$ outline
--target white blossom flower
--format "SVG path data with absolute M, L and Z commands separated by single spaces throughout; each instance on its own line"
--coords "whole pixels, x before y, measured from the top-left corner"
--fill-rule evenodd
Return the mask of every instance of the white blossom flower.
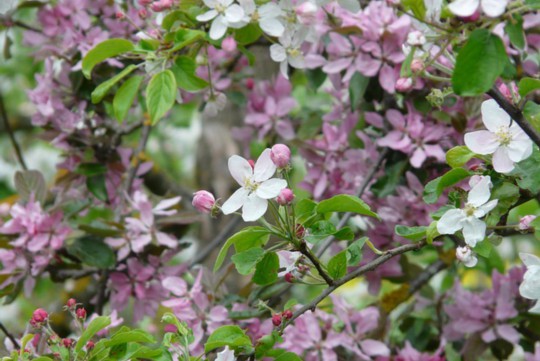
M 525 265 L 527 266 L 527 270 L 523 277 L 523 281 L 519 288 L 520 293 L 522 297 L 529 299 L 538 300 L 534 307 L 529 310 L 529 312 L 534 313 L 540 313 L 540 258 L 532 254 L 524 253 L 520 253 L 520 257 Z
M 287 30 L 279 39 L 279 44 L 273 44 L 270 48 L 270 55 L 273 60 L 280 63 L 280 70 L 283 76 L 288 79 L 288 65 L 298 69 L 303 69 L 305 66 L 304 56 L 300 48 L 301 45 L 305 38 L 306 32 L 301 30 L 293 33 Z
M 457 247 L 456 252 L 456 257 L 459 261 L 463 262 L 466 267 L 473 267 L 477 264 L 478 260 L 477 258 L 472 251 L 469 246 L 465 246 L 463 247 Z
M 240 28 L 251 22 L 258 23 L 261 29 L 270 36 L 279 37 L 283 35 L 285 28 L 281 21 L 279 19 L 283 14 L 281 9 L 276 3 L 269 2 L 257 8 L 256 3 L 252 0 L 238 0 L 245 14 L 243 19 L 239 22 L 230 25 L 231 27 Z
M 236 359 L 233 349 L 231 351 L 227 345 L 222 352 L 217 353 L 216 361 L 235 361 Z
M 197 16 L 196 19 L 203 22 L 209 21 L 213 19 L 210 29 L 210 38 L 216 40 L 217 40 L 224 36 L 230 24 L 241 21 L 244 16 L 244 11 L 241 6 L 237 4 L 233 4 L 233 0 L 203 0 L 205 5 L 211 9 L 207 12 Z
M 462 230 L 465 241 L 470 247 L 474 247 L 476 243 L 481 241 L 485 238 L 486 224 L 478 218 L 483 217 L 497 205 L 498 200 L 489 201 L 490 195 L 491 180 L 489 176 L 473 176 L 469 182 L 471 189 L 468 194 L 467 203 L 463 209 L 451 209 L 446 212 L 437 223 L 437 229 L 440 234 L 453 234 L 458 231 Z
M 458 0 L 451 3 L 448 7 L 451 12 L 456 15 L 462 17 L 467 17 L 471 16 L 481 7 L 483 11 L 487 16 L 492 17 L 497 17 L 503 14 L 505 10 L 509 0 Z
M 241 187 L 222 205 L 222 212 L 225 214 L 230 214 L 242 208 L 242 218 L 247 222 L 257 220 L 265 214 L 268 206 L 268 200 L 277 197 L 282 189 L 286 188 L 287 183 L 284 179 L 272 178 L 276 171 L 276 167 L 270 156 L 270 149 L 265 149 L 253 168 L 247 160 L 235 154 L 229 158 L 228 165 L 231 174 Z
M 497 104 L 495 100 L 491 99 L 483 102 L 481 107 L 482 119 L 484 124 L 488 130 L 481 130 L 465 134 L 464 139 L 466 146 L 474 152 L 481 155 L 493 154 L 493 158 L 492 163 L 495 170 L 500 173 L 508 173 L 514 169 L 514 163 L 521 161 L 527 158 L 532 154 L 533 144 L 529 137 L 522 130 L 517 123 L 511 121 L 510 116 Z

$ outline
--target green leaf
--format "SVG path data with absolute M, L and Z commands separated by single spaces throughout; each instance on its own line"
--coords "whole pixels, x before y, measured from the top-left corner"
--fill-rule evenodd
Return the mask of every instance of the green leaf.
M 480 95 L 491 89 L 498 77 L 501 75 L 508 60 L 504 45 L 499 37 L 493 34 L 488 29 L 477 29 L 471 33 L 467 42 L 458 54 L 452 78 L 452 84 L 455 94 L 463 96 L 475 96 Z
M 534 230 L 534 234 L 536 239 L 540 241 L 540 217 L 536 217 L 530 224 L 530 225 Z
M 505 28 L 506 33 L 508 36 L 510 41 L 516 48 L 520 49 L 524 49 L 526 43 L 525 36 L 523 29 L 523 19 L 519 14 L 515 14 L 514 16 L 507 21 Z
M 426 240 L 428 244 L 432 244 L 434 239 L 440 235 L 437 229 L 437 221 L 433 221 L 428 227 L 426 231 Z
M 110 339 L 104 342 L 107 347 L 112 347 L 124 343 L 132 342 L 141 343 L 154 343 L 155 339 L 148 333 L 142 330 L 137 329 L 135 330 L 131 330 L 124 332 L 114 334 Z
M 91 78 L 91 73 L 94 67 L 98 64 L 107 59 L 134 50 L 134 45 L 130 41 L 123 39 L 109 39 L 100 43 L 90 50 L 85 56 L 82 61 L 82 71 L 85 77 L 89 79 Z
M 306 223 L 308 220 L 316 215 L 316 208 L 317 204 L 315 201 L 308 199 L 301 199 L 295 206 L 295 213 L 297 218 L 297 222 L 306 226 L 309 226 L 309 223 Z
M 96 333 L 102 330 L 111 324 L 111 319 L 107 316 L 98 316 L 90 322 L 82 334 L 77 342 L 74 350 L 78 353 Z
M 74 173 L 86 176 L 87 177 L 103 174 L 107 172 L 107 167 L 105 164 L 97 163 L 80 163 L 74 171 Z
M 367 237 L 363 237 L 359 239 L 350 244 L 347 248 L 347 262 L 349 266 L 355 266 L 359 265 L 362 259 L 363 255 L 363 250 L 362 250 L 365 243 L 368 239 Z
M 470 176 L 470 172 L 462 168 L 455 168 L 446 173 L 446 174 L 431 181 L 425 186 L 424 191 L 423 198 L 426 203 L 431 204 L 435 203 L 441 195 L 445 189 L 451 186 L 456 184 L 462 180 Z
M 532 155 L 528 158 L 516 164 L 515 165 L 515 169 L 511 174 L 518 177 L 517 183 L 520 188 L 528 190 L 534 194 L 540 193 L 540 177 L 537 175 L 540 174 L 540 152 L 534 148 Z
M 257 264 L 264 256 L 265 252 L 262 248 L 255 247 L 236 254 L 231 257 L 231 259 L 235 265 L 239 273 L 243 275 L 247 275 L 253 272 Z
M 15 188 L 19 196 L 22 201 L 28 201 L 31 197 L 33 195 L 35 201 L 39 201 L 42 205 L 46 199 L 47 189 L 44 177 L 40 171 L 34 170 L 24 170 L 20 171 L 15 172 L 14 180 Z
M 332 278 L 336 280 L 342 277 L 346 274 L 347 270 L 347 251 L 343 250 L 331 258 L 328 263 L 327 268 L 328 273 Z
M 98 199 L 104 202 L 108 201 L 108 194 L 106 186 L 106 178 L 105 174 L 98 174 L 100 175 L 91 176 L 86 178 L 86 185 L 89 191 Z
M 491 211 L 489 213 L 485 220 L 488 225 L 493 226 L 498 224 L 500 219 L 503 215 L 507 214 L 511 207 L 519 200 L 520 196 L 520 189 L 515 185 L 509 182 L 504 182 L 494 187 L 494 188 L 491 192 L 491 199 L 497 199 L 498 201 L 496 207 Z
M 411 227 L 400 225 L 396 225 L 395 228 L 395 233 L 400 236 L 410 240 L 417 241 L 419 241 L 426 237 L 426 233 L 427 227 L 423 226 L 417 226 Z
M 151 79 L 146 89 L 146 103 L 149 114 L 153 124 L 156 124 L 173 106 L 176 98 L 177 90 L 177 86 L 174 74 L 169 70 L 165 70 L 154 75 Z
M 267 252 L 261 260 L 257 263 L 255 273 L 252 279 L 254 283 L 264 286 L 275 282 L 278 278 L 279 262 L 279 258 L 275 252 Z
M 537 90 L 540 89 L 540 79 L 530 78 L 531 77 L 526 77 L 521 79 L 518 85 L 518 90 L 519 94 L 522 98 L 526 96 L 532 92 Z
M 174 74 L 177 83 L 179 87 L 189 92 L 196 92 L 201 90 L 205 88 L 209 85 L 207 81 L 198 77 L 195 73 L 196 69 L 196 65 L 195 61 L 191 58 L 187 56 L 178 56 L 174 64 L 171 69 Z
M 426 11 L 426 7 L 423 0 L 402 0 L 402 4 L 405 9 L 405 10 L 409 10 L 412 11 L 415 16 L 421 20 L 425 19 Z
M 251 23 L 241 28 L 236 30 L 234 34 L 234 38 L 237 43 L 245 46 L 251 44 L 255 42 L 259 39 L 262 34 L 262 31 L 259 26 L 255 23 Z
M 379 219 L 379 217 L 376 213 L 372 212 L 369 206 L 359 198 L 355 196 L 343 194 L 340 194 L 328 199 L 322 201 L 317 205 L 316 210 L 318 213 L 339 212 L 350 212 L 362 215 L 373 217 Z
M 329 221 L 322 220 L 315 223 L 309 228 L 309 232 L 307 236 L 304 237 L 306 241 L 312 244 L 316 244 L 322 240 L 336 233 L 336 229 L 333 223 Z
M 205 32 L 199 30 L 187 29 L 181 29 L 176 32 L 175 37 L 175 44 L 171 51 L 171 52 L 175 52 L 204 38 L 206 34 Z
M 412 72 L 411 68 L 412 60 L 414 59 L 414 55 L 416 51 L 416 47 L 412 47 L 411 51 L 409 53 L 402 64 L 401 67 L 400 77 L 404 78 L 408 78 L 412 76 Z
M 84 236 L 74 240 L 71 243 L 67 242 L 67 249 L 68 253 L 78 258 L 84 264 L 102 269 L 106 269 L 114 266 L 116 261 L 114 253 L 108 245 L 107 245 L 99 238 L 91 236 Z
M 370 79 L 357 72 L 352 76 L 349 85 L 349 95 L 350 99 L 351 111 L 357 110 L 360 105 L 368 86 Z
M 292 352 L 285 352 L 273 360 L 276 361 L 302 361 L 302 357 L 301 359 L 299 356 Z
M 456 168 L 461 167 L 467 163 L 471 159 L 474 157 L 475 153 L 471 151 L 468 147 L 464 146 L 456 146 L 447 151 L 446 156 L 446 161 L 452 168 Z
M 178 22 L 182 22 L 191 24 L 193 22 L 189 17 L 184 11 L 176 10 L 175 11 L 169 12 L 163 19 L 162 24 L 162 28 L 168 31 L 170 31 L 174 24 Z
M 474 248 L 474 252 L 485 258 L 489 258 L 490 254 L 493 249 L 493 245 L 487 240 L 480 241 L 482 242 L 477 243 L 475 247 Z
M 139 90 L 141 84 L 144 78 L 143 76 L 133 76 L 124 82 L 120 87 L 116 93 L 113 99 L 113 111 L 116 118 L 121 123 L 126 117 L 132 105 Z
M 92 92 L 91 97 L 93 103 L 95 104 L 100 102 L 114 85 L 137 68 L 138 67 L 134 65 L 130 65 L 124 69 L 119 73 L 112 78 L 102 83 Z
M 216 329 L 209 337 L 205 345 L 205 352 L 207 353 L 218 348 L 227 346 L 231 349 L 236 350 L 242 347 L 243 348 L 251 347 L 251 340 L 240 327 L 233 325 L 228 325 L 226 326 L 222 326 Z
M 244 251 L 250 248 L 260 246 L 266 244 L 269 238 L 269 232 L 266 228 L 257 226 L 253 226 L 251 227 L 247 227 L 230 237 L 225 243 L 222 247 L 217 257 L 214 267 L 214 273 L 220 268 L 224 261 L 228 250 L 232 245 L 241 244 L 241 246 L 236 250 L 240 251 Z
M 355 235 L 353 231 L 352 231 L 350 227 L 345 227 L 334 233 L 334 237 L 339 240 L 345 240 L 349 241 L 353 240 Z

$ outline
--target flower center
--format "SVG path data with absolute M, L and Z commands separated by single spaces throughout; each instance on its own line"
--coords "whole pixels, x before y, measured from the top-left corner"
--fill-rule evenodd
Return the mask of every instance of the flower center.
M 260 17 L 260 16 L 257 10 L 255 10 L 251 17 L 252 21 L 257 22 L 259 21 Z
M 506 126 L 500 126 L 495 133 L 496 137 L 498 141 L 501 145 L 505 146 L 509 145 L 512 139 L 512 137 L 508 127 Z
M 301 55 L 301 53 L 299 49 L 297 48 L 288 48 L 287 51 L 288 55 L 292 57 L 296 57 Z
M 246 179 L 244 188 L 250 191 L 251 192 L 255 192 L 259 186 L 260 184 L 257 182 L 253 181 L 250 179 Z
M 476 209 L 477 208 L 470 204 L 466 204 L 464 210 L 467 217 L 473 216 Z
M 219 13 L 223 15 L 226 9 L 226 7 L 224 5 L 220 4 L 216 4 L 215 6 L 215 10 Z

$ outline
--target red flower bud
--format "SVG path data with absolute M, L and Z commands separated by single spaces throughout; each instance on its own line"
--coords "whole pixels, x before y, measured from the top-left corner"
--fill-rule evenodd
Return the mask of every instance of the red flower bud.
M 66 303 L 66 305 L 68 308 L 72 308 L 75 307 L 77 302 L 76 301 L 74 298 L 70 298 Z
M 87 313 L 85 309 L 83 308 L 79 308 L 76 310 L 76 314 L 77 318 L 82 319 L 86 319 Z
M 291 319 L 293 316 L 293 312 L 290 310 L 285 310 L 282 314 L 283 317 L 287 319 Z
M 33 313 L 30 323 L 32 326 L 37 328 L 41 327 L 43 323 L 47 321 L 49 315 L 48 314 L 44 309 L 40 308 L 37 308 Z
M 247 78 L 246 81 L 246 86 L 248 90 L 252 90 L 254 87 L 255 83 L 253 78 Z
M 272 317 L 272 322 L 275 327 L 276 325 L 276 327 L 280 325 L 282 321 L 281 315 L 279 314 L 274 314 Z
M 96 344 L 92 341 L 88 341 L 86 345 L 86 349 L 89 350 L 93 349 L 95 345 Z
M 286 273 L 284 277 L 285 281 L 289 283 L 293 283 L 295 278 L 293 274 L 291 272 L 287 272 L 289 273 Z
M 62 339 L 61 343 L 64 347 L 68 348 L 72 347 L 73 343 L 74 343 L 73 339 L 69 338 L 66 338 Z

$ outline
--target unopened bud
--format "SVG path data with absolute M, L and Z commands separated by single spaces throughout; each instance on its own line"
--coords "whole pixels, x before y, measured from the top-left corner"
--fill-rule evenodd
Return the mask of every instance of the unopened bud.
M 30 323 L 33 327 L 38 328 L 42 326 L 48 319 L 48 314 L 44 309 L 40 308 L 37 308 L 33 313 Z
M 77 318 L 82 319 L 82 320 L 86 319 L 87 313 L 85 309 L 83 308 L 79 308 L 76 310 L 76 314 Z
M 274 314 L 272 317 L 272 322 L 275 327 L 276 325 L 276 327 L 280 325 L 282 321 L 282 319 L 281 315 L 277 314 Z
M 417 73 L 421 72 L 424 68 L 424 62 L 422 59 L 416 58 L 412 60 L 411 65 L 411 71 L 416 74 Z
M 295 279 L 294 275 L 290 272 L 289 272 L 287 273 L 286 273 L 284 277 L 285 281 L 289 283 L 293 283 Z
M 215 198 L 213 194 L 205 190 L 201 190 L 194 193 L 194 196 L 192 201 L 192 205 L 200 212 L 207 214 L 211 213 L 212 210 L 215 204 Z
M 531 228 L 531 222 L 532 222 L 538 217 L 534 215 L 526 215 L 520 219 L 518 227 L 521 230 L 527 230 Z
M 285 310 L 282 314 L 282 316 L 286 319 L 291 319 L 293 316 L 293 312 L 290 310 Z
M 413 86 L 413 82 L 412 78 L 400 78 L 396 81 L 395 88 L 396 90 L 400 92 L 407 92 L 411 90 Z
M 275 144 L 271 149 L 270 157 L 274 164 L 279 168 L 285 168 L 289 163 L 291 156 L 291 152 L 288 146 L 287 146 L 283 144 Z
M 292 190 L 288 188 L 285 188 L 280 191 L 280 193 L 276 199 L 276 202 L 280 205 L 285 206 L 291 204 L 294 199 L 295 196 Z
M 472 251 L 468 246 L 463 246 L 465 247 L 457 247 L 456 252 L 456 257 L 459 261 L 463 262 L 466 267 L 473 267 L 477 264 L 478 260 L 474 255 Z

